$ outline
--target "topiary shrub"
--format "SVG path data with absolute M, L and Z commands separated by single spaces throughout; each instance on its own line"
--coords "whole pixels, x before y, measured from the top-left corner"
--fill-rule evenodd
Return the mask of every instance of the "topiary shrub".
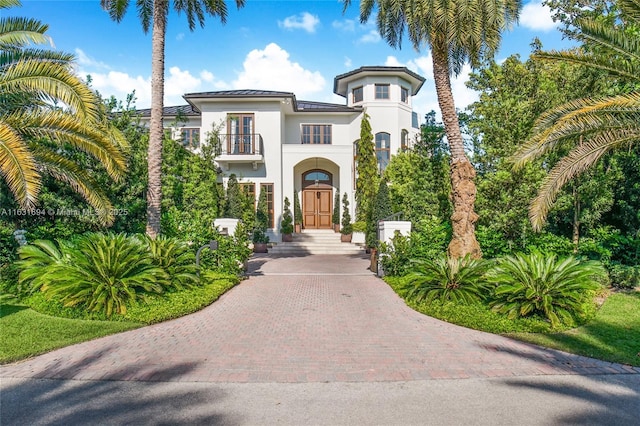
M 347 235 L 352 234 L 353 231 L 349 209 L 349 202 L 347 193 L 345 192 L 342 199 L 342 204 L 343 208 L 342 215 L 341 227 L 340 231 L 343 235 Z
M 280 227 L 280 232 L 283 234 L 293 234 L 293 220 L 292 215 L 290 209 L 290 203 L 287 196 L 284 200 L 284 210 L 282 219 Z
M 489 288 L 485 277 L 489 263 L 481 259 L 474 259 L 469 256 L 462 258 L 450 258 L 444 254 L 433 260 L 418 260 L 413 263 L 412 272 L 406 276 L 407 283 L 403 290 L 406 296 L 419 302 L 424 301 L 428 303 L 434 301 L 449 301 L 467 303 L 471 304 L 479 301 L 486 297 Z
M 489 281 L 495 285 L 494 299 L 490 304 L 493 309 L 512 318 L 540 315 L 548 319 L 553 327 L 573 323 L 578 316 L 585 313 L 585 303 L 590 294 L 599 287 L 598 278 L 605 273 L 600 263 L 593 261 L 581 261 L 573 257 L 558 258 L 554 255 L 544 255 L 539 252 L 528 254 L 520 253 L 502 258 L 488 275 Z

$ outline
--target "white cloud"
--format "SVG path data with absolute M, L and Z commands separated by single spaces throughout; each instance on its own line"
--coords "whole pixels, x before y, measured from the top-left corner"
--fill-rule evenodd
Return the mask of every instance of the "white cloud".
M 243 64 L 243 70 L 232 84 L 235 89 L 252 89 L 275 90 L 291 92 L 302 98 L 320 92 L 325 88 L 326 82 L 321 73 L 304 69 L 299 63 L 290 61 L 290 54 L 275 43 L 270 43 L 263 50 L 254 49 L 247 55 Z
M 523 8 L 520 14 L 519 25 L 528 29 L 536 31 L 550 31 L 556 28 L 557 24 L 553 20 L 550 8 L 540 2 L 533 1 L 526 4 Z
M 176 37 L 177 42 L 178 41 L 182 41 L 185 37 L 185 34 L 183 33 L 178 33 Z
M 340 21 L 336 20 L 332 22 L 332 27 L 341 31 L 348 32 L 354 32 L 356 28 L 356 21 L 351 19 L 347 19 Z
M 287 17 L 284 21 L 278 21 L 279 27 L 289 30 L 301 29 L 309 33 L 315 33 L 316 29 L 319 25 L 320 21 L 318 17 L 307 12 L 302 12 L 304 13 Z
M 413 97 L 413 110 L 419 114 L 421 122 L 425 113 L 432 110 L 436 111 L 437 119 L 441 121 L 441 115 L 434 84 L 432 58 L 430 52 L 428 55 L 415 58 L 405 63 L 400 62 L 396 57 L 392 56 L 387 57 L 385 64 L 387 66 L 404 66 L 424 77 L 426 81 L 417 96 Z M 476 92 L 466 87 L 465 84 L 471 71 L 471 67 L 465 64 L 459 76 L 451 78 L 452 89 L 455 105 L 458 110 L 463 110 L 472 103 L 478 100 L 478 96 Z
M 96 60 L 88 56 L 82 49 L 77 48 L 75 49 L 76 63 L 81 67 L 88 67 L 98 69 L 107 70 L 111 68 L 108 65 L 102 62 Z
M 358 43 L 366 44 L 371 43 L 376 43 L 380 41 L 381 39 L 379 32 L 376 30 L 370 30 L 369 32 L 359 38 Z
M 347 68 L 351 68 L 352 66 L 352 62 L 351 58 L 347 57 L 345 57 L 344 66 Z
M 210 72 L 206 70 L 202 70 L 204 71 L 201 71 L 200 76 L 201 79 L 206 82 L 213 82 L 214 80 L 214 75 Z

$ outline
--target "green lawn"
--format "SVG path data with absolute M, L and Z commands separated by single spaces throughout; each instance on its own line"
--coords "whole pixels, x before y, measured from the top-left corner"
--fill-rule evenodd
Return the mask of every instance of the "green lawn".
M 41 314 L 24 306 L 2 305 L 0 309 L 0 363 L 6 363 L 42 353 L 58 348 L 139 327 L 141 323 L 79 320 L 59 318 Z
M 91 314 L 79 308 L 67 308 L 55 300 L 49 300 L 40 294 L 25 299 L 37 311 L 26 306 L 10 305 L 0 305 L 0 363 L 7 363 L 43 353 L 58 348 L 108 335 L 175 318 L 189 314 L 211 304 L 232 287 L 239 283 L 238 277 L 222 274 L 210 274 L 207 278 L 208 284 L 180 291 L 150 296 L 146 303 L 132 306 L 125 316 L 115 317 L 109 321 L 101 320 L 105 315 Z
M 604 304 L 598 311 L 595 319 L 583 326 L 574 329 L 556 333 L 511 333 L 507 335 L 517 339 L 573 353 L 604 360 L 640 366 L 640 292 L 636 291 L 635 293 L 619 293 L 609 296 Z

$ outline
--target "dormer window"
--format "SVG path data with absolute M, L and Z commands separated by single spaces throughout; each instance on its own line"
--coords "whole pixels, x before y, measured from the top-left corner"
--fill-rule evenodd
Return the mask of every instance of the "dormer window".
M 389 84 L 376 84 L 375 87 L 375 99 L 388 99 L 390 98 L 389 91 Z
M 409 91 L 407 88 L 403 87 L 401 87 L 401 102 L 406 103 L 410 102 L 409 101 Z
M 359 103 L 363 101 L 363 88 L 361 85 L 360 87 L 354 88 L 352 92 L 353 103 Z

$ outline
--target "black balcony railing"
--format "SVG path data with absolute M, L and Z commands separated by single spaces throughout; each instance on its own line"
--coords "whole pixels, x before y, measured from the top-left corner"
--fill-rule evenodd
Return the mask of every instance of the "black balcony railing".
M 263 144 L 261 135 L 257 133 L 250 134 L 222 134 L 218 135 L 219 138 L 217 155 L 263 155 Z

